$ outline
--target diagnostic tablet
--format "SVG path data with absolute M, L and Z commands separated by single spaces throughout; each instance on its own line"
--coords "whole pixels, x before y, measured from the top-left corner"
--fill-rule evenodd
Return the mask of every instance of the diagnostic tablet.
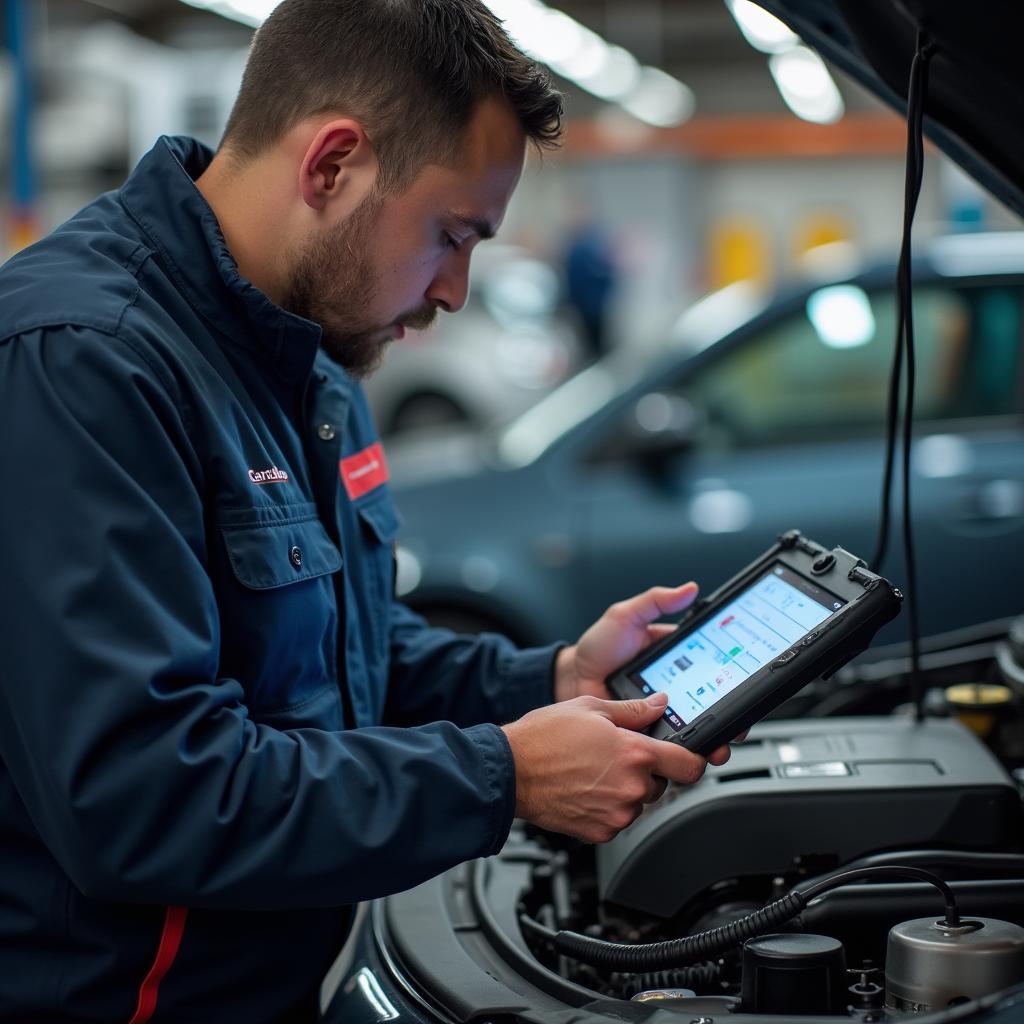
M 705 755 L 733 738 L 816 677 L 827 677 L 867 647 L 880 627 L 897 615 L 903 598 L 899 590 L 883 578 L 869 571 L 862 560 L 839 547 L 829 551 L 794 530 L 781 536 L 779 542 L 708 597 L 695 601 L 675 631 L 610 676 L 606 683 L 614 696 L 625 699 L 666 691 L 670 703 L 651 733 Z

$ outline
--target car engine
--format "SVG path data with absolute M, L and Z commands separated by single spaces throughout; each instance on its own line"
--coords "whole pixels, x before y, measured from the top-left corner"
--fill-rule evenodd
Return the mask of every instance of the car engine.
M 609 844 L 594 847 L 518 824 L 500 855 L 462 866 L 423 886 L 388 899 L 378 913 L 377 941 L 392 960 L 393 969 L 454 1020 L 548 1019 L 567 1010 L 636 1021 L 663 1010 L 702 1023 L 960 1020 L 1012 1000 L 1011 1021 L 1024 1015 L 1024 815 L 1021 808 L 1024 747 L 1024 621 L 1000 623 L 998 634 L 939 638 L 927 644 L 921 659 L 925 715 L 907 701 L 909 661 L 898 654 L 847 668 L 831 681 L 813 684 L 754 729 L 729 760 L 691 787 L 673 787 Z

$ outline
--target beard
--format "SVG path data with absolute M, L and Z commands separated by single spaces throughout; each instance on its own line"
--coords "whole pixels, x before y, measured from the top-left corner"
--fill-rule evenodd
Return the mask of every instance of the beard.
M 410 312 L 384 324 L 369 323 L 364 312 L 377 306 L 380 289 L 371 257 L 371 240 L 384 200 L 384 195 L 374 188 L 342 224 L 318 234 L 300 251 L 291 269 L 283 306 L 287 310 L 318 324 L 322 331 L 321 344 L 326 354 L 356 379 L 365 378 L 378 368 L 385 354 L 388 338 L 382 334 L 392 323 L 400 322 L 407 327 L 425 329 L 436 320 L 436 309 L 429 307 Z

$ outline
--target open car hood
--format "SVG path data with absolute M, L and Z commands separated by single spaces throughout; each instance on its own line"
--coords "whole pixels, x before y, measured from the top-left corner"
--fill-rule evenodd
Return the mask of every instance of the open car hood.
M 905 116 L 909 72 L 919 29 L 934 43 L 925 102 L 924 133 L 986 189 L 1024 217 L 1024 76 L 1020 72 L 1024 39 L 1024 4 L 1018 0 L 856 0 L 757 0 L 758 4 L 781 19 L 812 46 Z

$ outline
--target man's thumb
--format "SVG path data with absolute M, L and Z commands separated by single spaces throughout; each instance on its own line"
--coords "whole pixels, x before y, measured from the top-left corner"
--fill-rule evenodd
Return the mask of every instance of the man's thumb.
M 607 713 L 608 717 L 615 725 L 636 730 L 644 728 L 656 721 L 664 712 L 668 702 L 667 694 L 659 693 L 643 698 L 609 702 Z

